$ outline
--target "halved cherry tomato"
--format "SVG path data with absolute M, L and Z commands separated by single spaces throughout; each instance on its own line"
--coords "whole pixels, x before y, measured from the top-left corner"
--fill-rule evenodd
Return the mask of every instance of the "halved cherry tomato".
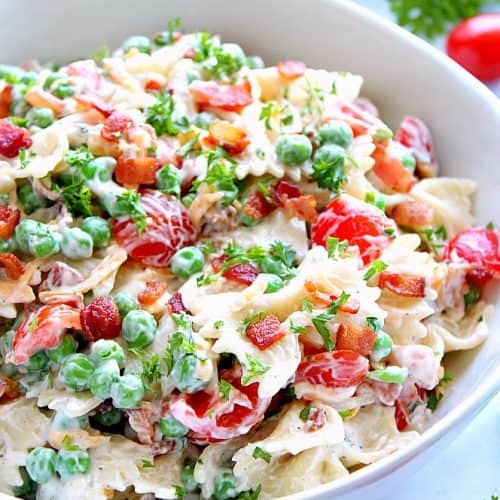
M 393 222 L 381 211 L 375 207 L 351 197 L 339 196 L 331 202 L 318 218 L 311 228 L 311 237 L 314 243 L 326 247 L 327 236 L 336 237 L 341 241 L 346 239 L 350 245 L 358 246 L 364 265 L 379 257 L 384 248 L 389 245 L 391 238 L 384 233 L 384 229 L 395 227 Z
M 11 237 L 13 233 L 15 228 L 19 222 L 20 218 L 20 211 L 17 209 L 13 209 L 7 206 L 0 206 L 0 239 L 7 239 Z
M 15 280 L 19 279 L 24 272 L 24 267 L 22 262 L 14 254 L 10 253 L 0 253 L 0 267 L 4 267 L 7 277 L 10 279 Z
M 0 93 L 0 118 L 7 118 L 10 114 L 10 109 L 12 102 L 13 85 L 6 85 Z
M 151 281 L 146 283 L 146 288 L 139 293 L 137 297 L 140 304 L 146 305 L 150 305 L 157 301 L 165 292 L 167 289 L 167 283 L 163 281 Z
M 133 157 L 122 154 L 118 158 L 117 165 L 114 172 L 116 181 L 122 185 L 154 185 L 156 182 L 156 173 L 161 165 L 157 158 L 147 156 L 145 157 Z
M 478 227 L 465 230 L 452 238 L 448 243 L 444 251 L 444 259 L 449 262 L 458 262 L 470 264 L 471 268 L 486 271 L 492 274 L 495 279 L 500 279 L 500 230 Z
M 465 20 L 457 25 L 450 33 L 447 40 L 446 47 L 447 54 L 458 63 L 480 80 L 487 82 L 500 78 L 500 13 L 485 13 Z
M 262 420 L 272 398 L 259 398 L 258 393 L 258 383 L 253 383 L 244 387 L 241 382 L 242 371 L 241 367 L 236 367 L 229 370 L 225 370 L 220 373 L 220 378 L 230 383 L 233 387 L 230 392 L 228 401 L 223 401 L 219 393 L 201 391 L 193 394 L 181 394 L 172 397 L 169 403 L 169 410 L 174 417 L 190 429 L 188 439 L 193 443 L 202 445 L 211 442 L 230 439 L 247 433 Z
M 364 379 L 368 372 L 369 368 L 369 360 L 358 353 L 351 350 L 335 350 L 337 351 L 326 352 L 309 356 L 302 361 L 299 365 L 296 373 L 295 382 L 300 382 L 304 381 L 313 384 L 323 385 L 327 387 L 349 387 L 359 384 Z
M 406 116 L 401 123 L 398 131 L 395 136 L 395 141 L 410 149 L 416 160 L 416 169 L 418 174 L 422 177 L 435 177 L 438 172 L 438 165 L 434 148 L 431 134 L 428 128 L 422 120 L 412 116 Z
M 394 191 L 404 193 L 408 192 L 417 181 L 411 170 L 405 167 L 399 159 L 390 155 L 390 152 L 385 144 L 377 144 L 375 150 L 372 155 L 375 161 L 373 168 L 373 171 L 383 184 Z
M 414 201 L 404 201 L 394 206 L 391 213 L 391 216 L 398 226 L 421 228 L 431 225 L 433 220 L 433 208 L 425 203 Z
M 202 108 L 208 106 L 222 109 L 228 111 L 240 112 L 245 107 L 253 102 L 250 83 L 246 80 L 243 82 L 235 85 L 206 81 L 197 80 L 190 84 L 189 89 L 193 98 Z
M 366 357 L 370 352 L 373 345 L 376 339 L 376 333 L 371 329 L 367 327 L 361 327 L 357 325 L 348 323 L 349 324 L 340 324 L 337 333 L 335 343 L 335 348 L 339 350 L 349 350 L 354 351 Z
M 301 61 L 287 60 L 288 61 L 278 62 L 277 65 L 277 69 L 280 75 L 285 78 L 290 79 L 294 79 L 304 75 L 307 68 L 305 64 Z
M 80 314 L 80 310 L 65 304 L 43 306 L 37 310 L 28 314 L 17 330 L 14 336 L 12 350 L 7 357 L 7 361 L 17 365 L 26 363 L 33 354 L 43 349 L 51 349 L 57 347 L 61 341 L 64 334 L 67 329 L 81 329 Z
M 385 288 L 398 295 L 408 297 L 421 298 L 425 296 L 425 278 L 420 276 L 414 276 L 389 272 L 382 272 L 379 276 L 378 286 L 381 288 Z
M 249 325 L 246 330 L 246 335 L 254 345 L 258 347 L 261 351 L 266 349 L 285 336 L 285 331 L 281 328 L 281 324 L 279 320 L 275 315 L 269 314 L 262 318 L 258 319 Z
M 0 155 L 9 158 L 13 158 L 18 156 L 20 150 L 24 148 L 26 149 L 32 146 L 32 140 L 25 129 L 14 125 L 9 120 L 4 118 L 5 119 L 0 119 Z
M 187 211 L 179 201 L 172 197 L 168 197 L 155 190 L 146 189 L 141 192 L 141 204 L 147 215 L 147 228 L 139 235 L 135 222 L 128 216 L 117 218 L 113 224 L 113 234 L 118 242 L 127 252 L 131 258 L 145 265 L 156 267 L 168 267 L 171 259 L 177 250 L 195 242 L 197 233 Z

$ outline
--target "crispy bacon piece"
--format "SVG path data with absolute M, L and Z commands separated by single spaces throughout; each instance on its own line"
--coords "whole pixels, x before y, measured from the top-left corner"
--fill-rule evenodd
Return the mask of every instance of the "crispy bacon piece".
M 357 325 L 348 323 L 350 324 L 340 324 L 337 333 L 335 344 L 335 349 L 346 350 L 344 349 L 354 351 L 364 356 L 368 356 L 376 339 L 376 333 L 368 327 L 361 327 Z
M 112 300 L 103 297 L 97 297 L 81 311 L 80 316 L 82 330 L 86 338 L 90 341 L 94 342 L 100 339 L 112 339 L 118 337 L 121 332 L 121 318 L 117 307 Z
M 399 226 L 422 228 L 431 225 L 433 220 L 433 208 L 425 203 L 415 201 L 404 201 L 394 206 L 390 215 Z
M 289 198 L 296 198 L 302 195 L 299 187 L 286 181 L 281 180 L 275 185 L 275 189 L 281 199 L 283 199 L 285 196 Z
M 294 79 L 304 75 L 307 68 L 305 64 L 301 61 L 287 60 L 288 61 L 278 62 L 277 67 L 279 74 L 283 77 L 289 79 Z
M 255 220 L 260 220 L 274 211 L 277 207 L 276 203 L 272 203 L 266 199 L 262 192 L 258 191 L 252 194 L 245 204 L 243 208 L 243 213 L 249 217 Z
M 82 111 L 86 111 L 92 109 L 97 111 L 105 118 L 109 117 L 113 113 L 114 109 L 112 106 L 96 96 L 92 95 L 82 94 L 77 94 L 73 96 L 73 97 L 77 103 L 78 108 Z
M 252 103 L 251 86 L 248 80 L 235 85 L 206 81 L 197 80 L 191 83 L 189 89 L 194 100 L 201 108 L 206 107 L 213 107 L 222 109 L 228 111 L 240 112 L 245 107 Z
M 139 302 L 143 305 L 150 305 L 154 303 L 164 294 L 167 289 L 167 283 L 163 281 L 151 281 L 146 283 L 146 288 L 138 294 L 137 298 Z
M 12 103 L 12 99 L 13 85 L 6 85 L 0 93 L 0 118 L 7 118 L 10 114 L 10 108 Z
M 60 115 L 64 109 L 65 105 L 63 100 L 56 97 L 50 93 L 38 87 L 33 87 L 25 94 L 25 99 L 31 106 L 36 107 L 46 107 L 52 110 L 56 116 Z
M 396 192 L 405 193 L 409 191 L 417 181 L 417 180 L 411 171 L 403 165 L 399 159 L 389 155 L 385 144 L 377 144 L 375 150 L 372 155 L 375 161 L 373 171 L 382 182 L 388 187 Z
M 247 138 L 246 130 L 228 123 L 219 120 L 215 120 L 209 124 L 209 135 L 207 138 L 207 143 L 214 145 L 219 145 L 232 156 L 242 153 L 246 148 L 250 142 Z
M 145 85 L 145 89 L 144 90 L 148 93 L 157 93 L 161 91 L 162 89 L 162 84 L 155 80 L 148 80 Z
M 4 404 L 14 400 L 20 395 L 18 388 L 18 383 L 14 380 L 4 375 L 0 374 L 0 404 Z
M 183 312 L 191 316 L 191 312 L 187 309 L 183 302 L 181 292 L 175 292 L 170 298 L 167 303 L 170 314 L 179 314 Z
M 107 117 L 104 123 L 104 126 L 101 131 L 101 136 L 106 140 L 113 142 L 119 142 L 120 138 L 124 137 L 129 129 L 133 126 L 133 122 L 131 118 L 124 114 L 114 109 L 111 114 Z
M 149 156 L 143 157 L 133 157 L 123 154 L 118 157 L 117 165 L 114 172 L 116 181 L 122 185 L 154 185 L 156 182 L 156 172 L 161 166 L 157 159 Z
M 50 269 L 45 280 L 40 284 L 39 291 L 50 290 L 54 290 L 61 287 L 70 287 L 82 282 L 84 280 L 82 275 L 75 269 L 63 262 L 56 261 Z
M 385 288 L 398 295 L 408 297 L 421 298 L 425 296 L 425 281 L 424 277 L 415 276 L 386 272 L 382 272 L 379 276 L 379 282 L 378 286 L 381 288 Z
M 0 206 L 0 239 L 7 239 L 11 237 L 13 233 L 15 228 L 19 222 L 20 218 L 20 211 L 17 209 L 13 209 L 8 206 Z
M 259 350 L 264 350 L 266 349 L 285 336 L 285 332 L 281 328 L 281 324 L 278 318 L 274 315 L 270 314 L 251 323 L 246 330 L 246 335 Z
M 142 401 L 138 408 L 126 410 L 129 420 L 129 425 L 137 434 L 138 441 L 143 444 L 150 445 L 153 443 L 154 433 L 154 427 L 152 418 L 153 414 L 153 404 L 149 401 Z
M 18 280 L 24 272 L 24 267 L 22 262 L 14 254 L 10 253 L 0 253 L 0 267 L 4 267 L 7 277 L 12 280 Z
M 306 432 L 313 432 L 321 428 L 325 425 L 326 421 L 326 414 L 323 408 L 312 407 L 310 409 L 306 423 Z
M 29 136 L 27 130 L 16 126 L 7 119 L 0 119 L 0 155 L 9 158 L 13 158 L 19 155 L 19 151 L 23 148 L 28 149 L 32 144 L 32 140 Z
M 288 218 L 292 218 L 296 217 L 310 223 L 314 223 L 318 217 L 318 213 L 316 207 L 317 203 L 315 197 L 312 195 L 304 195 L 294 198 L 283 197 L 283 207 Z
M 260 272 L 257 267 L 250 263 L 242 263 L 240 264 L 235 264 L 224 271 L 223 275 L 226 279 L 247 285 L 252 284 L 255 280 Z M 225 254 L 212 259 L 211 264 L 213 271 L 219 273 L 226 258 Z

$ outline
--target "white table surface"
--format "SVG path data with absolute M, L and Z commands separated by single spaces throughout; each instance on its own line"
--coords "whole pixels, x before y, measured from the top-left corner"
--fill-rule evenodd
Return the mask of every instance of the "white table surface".
M 499 393 L 454 442 L 444 449 L 430 462 L 411 477 L 399 484 L 398 492 L 390 500 L 491 500 L 494 495 L 500 496 L 500 395 Z M 358 3 L 373 10 L 386 17 L 393 19 L 386 0 L 359 0 Z M 489 87 L 500 97 L 500 81 Z M 436 45 L 442 49 L 443 40 L 437 40 Z

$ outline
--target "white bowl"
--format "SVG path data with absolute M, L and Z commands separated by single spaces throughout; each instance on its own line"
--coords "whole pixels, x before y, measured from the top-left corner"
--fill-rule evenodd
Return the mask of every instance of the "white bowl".
M 269 64 L 285 58 L 302 60 L 312 67 L 349 70 L 365 77 L 364 93 L 375 101 L 387 122 L 394 127 L 404 114 L 415 114 L 429 124 L 435 139 L 443 175 L 471 177 L 479 186 L 476 208 L 478 222 L 500 221 L 500 105 L 494 95 L 457 65 L 429 45 L 353 3 L 336 0 L 163 0 L 105 2 L 99 0 L 20 0 L 2 5 L 3 24 L 0 39 L 2 62 L 20 62 L 28 58 L 59 62 L 90 55 L 100 45 L 118 46 L 127 35 L 153 32 L 164 28 L 168 20 L 181 16 L 187 29 L 204 29 L 221 34 L 226 40 L 240 43 L 248 52 L 263 55 Z M 454 354 L 447 358 L 447 370 L 456 377 L 435 415 L 434 422 L 421 438 L 402 450 L 341 480 L 301 493 L 293 498 L 330 498 L 339 495 L 348 500 L 384 497 L 385 491 L 396 490 L 398 477 L 412 473 L 462 430 L 500 388 L 500 310 L 496 309 L 488 342 L 474 351 Z M 498 289 L 490 292 L 499 306 Z

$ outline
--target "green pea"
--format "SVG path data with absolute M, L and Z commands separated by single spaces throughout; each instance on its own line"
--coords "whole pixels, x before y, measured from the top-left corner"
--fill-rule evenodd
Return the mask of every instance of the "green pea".
M 271 255 L 267 255 L 259 264 L 259 266 L 263 272 L 271 274 L 280 275 L 283 269 L 283 263 L 278 257 Z
M 152 315 L 146 311 L 142 310 L 132 310 L 124 317 L 122 325 L 122 335 L 124 339 L 130 347 L 144 347 L 150 344 L 153 340 L 155 336 L 157 326 L 156 321 Z
M 75 89 L 69 82 L 63 81 L 53 90 L 54 95 L 62 99 L 73 96 L 75 93 Z
M 194 474 L 195 462 L 191 461 L 187 461 L 184 465 L 181 475 L 182 480 L 184 489 L 186 493 L 192 493 L 196 492 L 199 488 L 199 484 L 194 478 Z
M 403 383 L 408 377 L 408 368 L 404 367 L 392 366 L 387 366 L 386 368 L 377 370 L 370 371 L 367 376 L 371 379 L 377 381 L 387 383 Z
M 9 193 L 1 193 L 0 196 L 0 206 L 6 206 L 8 205 L 10 200 L 10 196 Z
M 0 67 L 0 80 L 5 80 L 9 84 L 14 84 L 19 82 L 24 74 L 24 71 L 20 68 L 16 66 L 2 64 Z
M 314 163 L 325 163 L 329 165 L 333 165 L 340 161 L 344 162 L 346 158 L 346 153 L 344 149 L 340 146 L 336 144 L 325 144 L 318 149 L 315 154 L 314 159 Z
M 130 374 L 121 376 L 119 380 L 112 385 L 111 390 L 111 395 L 114 407 L 126 409 L 137 406 L 143 399 L 145 394 L 145 390 L 141 378 L 136 375 Z
M 274 293 L 282 289 L 284 285 L 283 281 L 279 276 L 275 275 L 270 275 L 268 281 L 267 286 L 264 292 L 265 294 Z
M 43 89 L 45 90 L 49 90 L 56 81 L 61 80 L 63 79 L 62 75 L 58 73 L 52 73 L 48 75 L 44 81 L 43 85 Z
M 36 372 L 44 370 L 47 367 L 49 360 L 47 353 L 43 350 L 40 350 L 29 358 L 28 362 L 24 365 L 28 371 L 32 372 Z
M 262 69 L 266 66 L 262 58 L 258 56 L 248 56 L 246 59 L 246 65 L 251 69 Z
M 73 430 L 78 429 L 85 429 L 88 425 L 88 416 L 84 415 L 77 417 L 70 417 L 62 410 L 56 412 L 55 416 L 52 423 L 53 427 L 61 431 Z
M 97 366 L 112 361 L 116 361 L 119 367 L 124 367 L 125 361 L 125 354 L 123 348 L 116 341 L 104 339 L 100 339 L 92 345 L 90 355 Z
M 96 179 L 102 182 L 106 182 L 110 180 L 113 172 L 116 167 L 117 161 L 113 157 L 105 156 L 95 158 L 86 163 L 82 165 L 81 170 L 86 179 L 91 180 Z
M 25 219 L 16 226 L 14 234 L 15 242 L 18 248 L 25 253 L 31 254 L 39 258 L 47 257 L 59 251 L 59 244 L 55 236 L 50 230 L 47 225 L 37 221 L 29 219 Z
M 179 391 L 187 393 L 194 393 L 204 388 L 208 384 L 195 376 L 198 360 L 196 356 L 191 354 L 188 354 L 180 359 L 175 363 L 170 375 Z
M 56 458 L 57 456 L 55 451 L 49 448 L 41 447 L 34 448 L 27 456 L 25 465 L 27 472 L 33 481 L 40 484 L 46 483 L 54 476 L 56 469 Z
M 93 240 L 90 234 L 87 233 L 78 228 L 69 228 L 64 231 L 61 242 L 61 252 L 67 257 L 71 259 L 82 259 L 91 257 L 93 252 Z
M 414 156 L 409 152 L 405 152 L 400 156 L 400 160 L 403 166 L 408 169 L 412 171 L 414 171 L 416 167 L 416 161 Z
M 151 40 L 147 37 L 138 35 L 136 36 L 131 36 L 125 40 L 122 46 L 123 52 L 126 53 L 133 48 L 137 49 L 140 52 L 148 54 L 151 54 L 152 48 Z
M 201 128 L 205 130 L 208 130 L 210 124 L 215 118 L 215 117 L 212 113 L 208 112 L 201 112 L 196 115 L 194 119 L 194 124 L 199 128 Z
M 176 439 L 184 437 L 188 434 L 189 429 L 174 417 L 170 415 L 165 416 L 167 417 L 161 418 L 160 417 L 159 424 L 160 429 L 165 436 L 171 438 Z
M 0 253 L 13 253 L 16 247 L 15 244 L 15 239 L 11 238 L 7 240 L 0 239 Z
M 183 178 L 181 170 L 172 165 L 167 164 L 156 173 L 156 177 L 157 181 L 156 183 L 157 189 L 167 194 L 172 194 L 180 198 L 181 190 L 181 186 Z
M 32 108 L 27 112 L 26 117 L 29 121 L 30 125 L 34 125 L 43 129 L 44 129 L 53 124 L 55 120 L 55 116 L 53 111 L 49 108 L 39 107 L 41 108 Z
M 228 471 L 218 473 L 214 480 L 213 497 L 216 500 L 226 500 L 231 499 L 236 497 L 239 491 L 236 485 L 236 480 L 232 472 Z
M 276 154 L 279 161 L 286 165 L 301 165 L 311 156 L 312 150 L 312 146 L 310 140 L 305 135 L 299 134 L 287 134 L 285 135 L 281 135 L 276 142 Z
M 192 246 L 185 247 L 176 252 L 172 259 L 171 264 L 172 271 L 176 276 L 187 279 L 193 274 L 202 271 L 204 264 L 204 256 L 199 248 Z
M 92 237 L 93 243 L 96 248 L 102 248 L 108 245 L 111 237 L 111 233 L 110 228 L 108 222 L 104 219 L 100 217 L 96 216 L 93 216 L 85 218 L 81 225 L 81 230 L 87 233 Z
M 66 386 L 76 391 L 82 391 L 89 388 L 90 378 L 95 369 L 94 363 L 87 355 L 80 353 L 70 355 L 65 358 L 61 366 L 58 377 L 61 382 Z
M 371 352 L 371 360 L 375 362 L 379 362 L 387 358 L 390 354 L 392 350 L 393 342 L 391 337 L 387 333 L 383 331 L 379 331 L 376 338 L 375 342 L 372 347 Z
M 196 196 L 196 194 L 194 193 L 190 193 L 182 197 L 181 201 L 183 205 L 187 208 L 190 208 Z
M 336 144 L 344 148 L 348 148 L 351 144 L 353 139 L 353 133 L 351 127 L 343 121 L 331 120 L 320 127 L 318 131 L 321 144 L 330 143 Z
M 88 452 L 76 446 L 71 446 L 67 448 L 59 450 L 56 461 L 56 470 L 63 480 L 76 474 L 85 474 L 89 471 L 90 465 L 90 458 Z
M 19 188 L 18 193 L 18 198 L 20 202 L 23 207 L 24 212 L 29 215 L 35 211 L 40 208 L 46 207 L 48 203 L 46 199 L 34 190 L 31 184 L 25 184 Z
M 167 31 L 163 31 L 156 34 L 153 40 L 156 45 L 161 47 L 171 45 L 175 42 L 173 35 L 171 31 L 165 30 Z
M 50 361 L 57 364 L 61 364 L 66 357 L 72 354 L 76 353 L 78 347 L 78 343 L 73 337 L 69 335 L 65 335 L 59 345 L 55 348 L 47 351 L 48 356 Z
M 105 427 L 110 427 L 116 425 L 121 421 L 122 417 L 122 412 L 115 408 L 108 411 L 100 413 L 94 416 L 94 419 L 101 425 Z
M 139 305 L 137 301 L 130 294 L 126 292 L 120 292 L 116 294 L 113 300 L 118 308 L 119 312 L 122 317 L 132 310 L 139 309 Z
M 117 362 L 115 360 L 111 360 L 104 363 L 97 367 L 90 377 L 89 387 L 92 394 L 99 398 L 104 400 L 109 398 L 111 394 L 111 387 L 113 383 L 117 382 L 120 376 L 120 369 Z

